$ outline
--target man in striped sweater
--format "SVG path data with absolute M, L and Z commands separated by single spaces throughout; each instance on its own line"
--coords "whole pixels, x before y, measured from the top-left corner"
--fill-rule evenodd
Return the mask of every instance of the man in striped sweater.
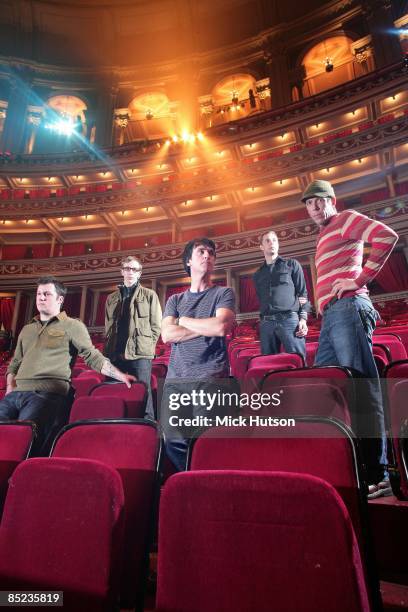
M 315 365 L 338 365 L 353 368 L 366 378 L 361 383 L 357 414 L 354 415 L 353 426 L 360 437 L 370 485 L 369 498 L 391 493 L 385 469 L 387 461 L 383 405 L 376 366 L 372 351 L 372 336 L 378 315 L 369 298 L 366 283 L 373 280 L 388 258 L 398 238 L 392 229 L 380 222 L 370 219 L 354 210 L 345 210 L 339 213 L 336 209 L 336 199 L 333 187 L 328 181 L 314 180 L 306 189 L 302 197 L 310 217 L 320 227 L 315 260 L 317 272 L 316 293 L 318 309 L 323 318 Z M 368 256 L 363 265 L 363 250 L 366 243 L 370 245 Z

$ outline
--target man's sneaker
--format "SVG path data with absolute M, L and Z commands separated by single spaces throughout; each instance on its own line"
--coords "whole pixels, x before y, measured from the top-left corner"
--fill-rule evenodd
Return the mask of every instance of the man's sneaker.
M 383 480 L 377 484 L 369 485 L 368 490 L 368 494 L 367 499 L 375 499 L 384 496 L 388 496 L 392 495 L 392 491 L 391 486 L 389 480 Z

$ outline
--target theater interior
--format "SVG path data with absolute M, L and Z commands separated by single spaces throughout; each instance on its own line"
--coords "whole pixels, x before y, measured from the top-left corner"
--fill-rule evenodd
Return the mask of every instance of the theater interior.
M 86 400 L 105 377 L 89 372 L 81 358 L 72 366 L 78 415 L 55 444 L 53 458 L 28 459 L 33 427 L 0 423 L 0 591 L 65 592 L 63 610 L 138 610 L 139 612 L 331 612 L 408 610 L 408 0 L 2 0 L 0 10 L 0 398 L 6 393 L 6 370 L 21 329 L 35 315 L 36 278 L 53 275 L 69 289 L 63 306 L 68 315 L 83 320 L 94 343 L 103 352 L 106 299 L 121 280 L 120 266 L 123 256 L 136 255 L 143 264 L 142 285 L 156 291 L 163 311 L 168 298 L 190 287 L 181 262 L 184 246 L 190 239 L 206 236 L 216 243 L 215 284 L 233 289 L 236 295 L 237 319 L 227 343 L 232 376 L 248 382 L 252 359 L 259 356 L 259 303 L 252 277 L 263 261 L 258 238 L 272 228 L 279 238 L 281 256 L 295 258 L 302 264 L 312 311 L 309 313 L 306 362 L 271 366 L 268 371 L 301 370 L 302 384 L 312 371 L 322 322 L 316 307 L 316 225 L 309 218 L 301 198 L 306 187 L 314 179 L 331 181 L 337 196 L 337 211 L 352 209 L 393 228 L 399 239 L 389 259 L 369 286 L 371 300 L 381 316 L 373 336 L 373 352 L 383 385 L 393 495 L 366 502 L 364 467 L 358 462 L 358 444 L 349 427 L 314 419 L 319 412 L 319 388 L 302 388 L 303 398 L 312 398 L 316 409 L 300 412 L 305 439 L 288 436 L 245 440 L 235 434 L 223 441 L 224 456 L 213 436 L 193 445 L 186 474 L 174 474 L 164 452 L 160 423 L 141 423 L 145 396 L 124 397 L 115 407 L 101 395 L 99 421 Z M 153 363 L 152 387 L 157 414 L 171 347 L 159 338 Z M 71 449 L 64 435 L 72 423 L 88 421 Z M 58 599 L 37 599 L 37 605 L 57 605 Z M 266 389 L 265 378 L 251 389 Z

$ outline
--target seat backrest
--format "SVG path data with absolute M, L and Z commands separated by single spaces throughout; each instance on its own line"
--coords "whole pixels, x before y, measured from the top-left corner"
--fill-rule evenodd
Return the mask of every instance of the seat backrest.
M 407 400 L 408 394 L 408 380 L 394 380 L 394 383 L 388 394 L 389 400 L 388 404 L 390 417 L 394 450 L 400 475 L 400 487 L 403 497 L 408 500 L 408 466 L 403 457 L 401 441 L 401 430 L 404 424 L 408 422 L 408 404 Z
M 302 355 L 295 353 L 287 353 L 283 352 L 278 354 L 270 355 L 252 356 L 248 364 L 248 370 L 254 368 L 261 366 L 270 366 L 270 370 L 279 369 L 304 368 L 304 361 Z
M 81 396 L 73 402 L 70 414 L 69 423 L 81 420 L 94 419 L 121 419 L 127 417 L 126 410 L 126 406 L 125 402 L 122 398 L 116 397 Z
M 373 352 L 374 356 L 378 355 L 382 357 L 389 364 L 392 360 L 391 353 L 389 347 L 387 346 L 383 343 L 377 342 L 373 342 Z
M 369 612 L 367 592 L 356 538 L 346 509 L 341 499 L 331 485 L 321 479 L 303 474 L 222 471 L 183 472 L 170 477 L 163 490 L 160 511 L 157 601 L 156 609 L 162 612 L 207 612 L 213 609 L 224 612 L 284 610 L 302 612 L 321 610 L 359 612 Z
M 155 502 L 162 442 L 157 424 L 151 421 L 136 419 L 132 420 L 78 422 L 64 428 L 56 440 L 51 455 L 57 457 L 76 457 L 98 460 L 118 470 L 122 479 L 125 496 L 125 538 L 123 570 L 121 581 L 121 594 L 124 607 L 134 607 L 136 601 L 140 602 L 143 597 L 144 581 L 147 569 L 150 532 L 155 513 Z
M 91 372 L 89 373 L 87 372 L 77 377 L 72 378 L 71 382 L 72 386 L 75 390 L 75 397 L 77 398 L 82 396 L 86 396 L 92 388 L 101 383 L 100 378 L 96 373 Z
M 129 388 L 123 383 L 104 383 L 96 385 L 89 391 L 89 395 L 93 397 L 103 397 L 107 398 L 112 397 L 121 397 L 126 403 L 127 416 L 130 418 L 143 418 L 145 413 L 145 409 L 147 398 L 147 388 L 145 383 L 141 381 L 137 381 Z
M 115 608 L 118 596 L 118 570 L 120 559 L 120 550 L 123 543 L 123 513 L 124 503 L 122 483 L 116 471 L 100 462 L 71 459 L 36 458 L 27 460 L 19 465 L 12 476 L 0 528 L 0 582 L 5 590 L 62 590 L 64 598 L 64 610 L 83 612 L 102 612 Z
M 0 423 L 0 517 L 3 507 L 5 498 L 7 491 L 9 479 L 17 465 L 28 456 L 31 448 L 34 436 L 34 423 L 26 421 L 8 421 Z
M 408 380 L 408 359 L 403 360 L 399 360 L 388 365 L 384 372 L 384 376 L 387 378 L 402 378 L 400 379 L 407 378 Z
M 158 378 L 166 378 L 168 369 L 166 364 L 164 363 L 158 363 L 154 361 L 152 363 L 152 374 L 153 374 Z
M 311 342 L 306 342 L 306 366 L 311 367 L 314 365 L 315 359 L 317 352 L 319 344 L 318 341 L 309 341 Z
M 394 361 L 408 358 L 407 357 L 407 352 L 404 345 L 401 340 L 397 335 L 391 334 L 377 334 L 373 336 L 373 343 L 376 344 L 377 342 L 383 344 L 389 348 L 391 355 L 391 360 Z

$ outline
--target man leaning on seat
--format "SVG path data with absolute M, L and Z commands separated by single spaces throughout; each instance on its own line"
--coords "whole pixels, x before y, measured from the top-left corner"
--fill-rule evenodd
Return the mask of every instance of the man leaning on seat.
M 135 377 L 122 372 L 112 365 L 93 345 L 86 327 L 80 320 L 69 317 L 61 309 L 67 290 L 54 276 L 38 278 L 37 284 L 36 303 L 39 314 L 21 330 L 13 357 L 7 371 L 7 384 L 6 395 L 0 402 L 0 420 L 31 420 L 35 422 L 37 434 L 33 449 L 33 454 L 47 454 L 54 436 L 67 420 L 70 404 L 71 365 L 76 353 L 80 355 L 89 367 L 130 386 Z

